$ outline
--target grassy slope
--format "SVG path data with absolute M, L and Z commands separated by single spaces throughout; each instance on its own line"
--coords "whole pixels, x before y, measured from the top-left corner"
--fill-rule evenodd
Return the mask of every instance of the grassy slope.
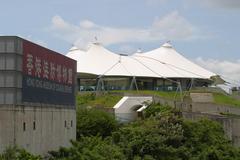
M 173 92 L 169 92 L 155 91 L 149 91 L 145 90 L 143 91 L 113 91 L 105 94 L 101 96 L 96 96 L 93 94 L 89 93 L 83 94 L 79 94 L 77 97 L 77 102 L 78 106 L 91 106 L 95 107 L 96 106 L 113 107 L 122 97 L 123 93 L 128 93 L 138 95 L 154 95 L 170 99 L 174 100 L 175 94 L 177 93 Z M 240 107 L 240 100 L 235 99 L 230 96 L 219 93 L 213 93 L 214 101 L 214 103 L 218 104 L 234 106 L 235 107 Z M 179 101 L 180 97 L 179 92 L 176 97 Z
M 92 93 L 84 93 L 78 94 L 77 99 L 77 105 L 80 106 L 90 106 L 95 107 L 97 106 L 112 107 L 122 98 L 124 93 L 127 93 L 137 95 L 154 95 L 170 99 L 174 100 L 175 94 L 177 93 L 173 92 L 167 92 L 153 91 L 149 91 L 145 90 L 143 91 L 112 91 L 101 96 L 96 96 Z M 176 97 L 178 100 L 179 98 L 179 92 Z
M 113 95 L 107 94 L 100 96 L 94 96 L 96 95 L 89 93 L 85 93 L 87 94 L 78 94 L 77 99 L 77 105 L 80 106 L 90 106 L 95 107 L 97 106 L 112 107 L 123 97 L 119 95 Z
M 238 107 L 240 107 L 240 100 L 233 98 L 233 97 L 222 94 L 217 93 L 213 93 L 213 95 L 215 103 L 220 104 L 233 106 Z
M 180 100 L 178 99 L 180 99 L 180 95 L 178 91 L 177 95 L 176 92 L 172 91 L 171 92 L 167 91 L 169 92 L 159 91 L 154 91 L 146 90 L 136 91 L 132 90 L 132 91 L 130 90 L 126 90 L 128 91 L 113 91 L 115 94 L 115 92 L 118 93 L 128 93 L 136 95 L 154 95 L 159 96 L 165 98 L 171 99 L 174 100 L 176 94 L 176 99 Z

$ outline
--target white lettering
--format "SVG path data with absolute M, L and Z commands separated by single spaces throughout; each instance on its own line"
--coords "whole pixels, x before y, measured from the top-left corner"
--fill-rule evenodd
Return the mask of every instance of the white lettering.
M 48 62 L 44 60 L 43 63 L 43 78 L 44 78 L 48 79 L 49 77 L 49 63 Z
M 34 67 L 33 62 L 33 55 L 31 54 L 27 54 L 27 62 L 26 66 L 28 74 L 28 75 L 32 75 L 32 71 Z
M 62 78 L 64 83 L 67 83 L 68 77 L 68 72 L 67 68 L 63 66 L 62 73 Z
M 60 82 L 61 84 L 62 78 L 62 66 L 61 65 L 57 65 L 57 69 L 56 70 L 57 74 L 57 78 L 58 82 Z
M 36 77 L 41 78 L 42 67 L 41 69 L 42 66 L 41 63 L 41 59 L 37 57 L 35 57 L 35 76 L 38 76 Z
M 73 74 L 72 71 L 73 73 L 72 69 L 68 69 L 68 83 L 71 84 L 73 83 Z

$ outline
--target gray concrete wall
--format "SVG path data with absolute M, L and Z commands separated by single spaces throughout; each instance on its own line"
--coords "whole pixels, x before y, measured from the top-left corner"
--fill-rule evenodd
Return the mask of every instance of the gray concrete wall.
M 240 118 L 232 118 L 232 140 L 234 145 L 239 147 L 240 145 Z
M 166 105 L 170 106 L 175 107 L 176 103 L 176 102 L 170 99 L 163 98 L 158 96 L 153 96 L 153 102 L 156 103 L 163 104 L 161 105 Z
M 219 104 L 212 103 L 208 102 L 203 103 L 197 102 L 185 101 L 183 102 L 175 101 L 157 96 L 155 96 L 154 95 L 153 100 L 155 103 L 159 103 L 164 105 L 168 105 L 174 107 L 180 108 L 183 111 L 193 112 L 210 113 L 214 114 L 218 113 L 228 113 L 238 115 L 240 115 L 240 108 L 236 107 Z
M 223 105 L 211 103 L 182 103 L 182 110 L 187 111 L 197 112 L 210 113 L 229 113 L 237 115 L 240 115 L 240 108 L 234 107 Z
M 70 139 L 76 140 L 76 113 L 74 109 L 53 108 L 41 107 L 28 107 L 8 105 L 8 106 L 0 106 L 0 152 L 2 152 L 6 147 L 16 145 L 24 148 L 31 152 L 31 153 L 44 155 L 51 150 L 57 150 L 61 146 L 66 146 L 66 147 L 70 145 Z M 34 122 L 36 127 L 34 130 Z M 25 124 L 25 131 L 24 128 L 24 122 Z

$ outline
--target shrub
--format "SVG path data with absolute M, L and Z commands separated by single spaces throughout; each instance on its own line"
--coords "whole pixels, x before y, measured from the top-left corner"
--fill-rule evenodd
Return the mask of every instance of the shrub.
M 100 137 L 96 137 L 98 136 L 92 137 L 80 137 L 79 140 L 80 141 L 72 142 L 72 146 L 69 148 L 62 148 L 58 151 L 52 152 L 50 152 L 50 160 L 125 160 L 125 157 L 123 153 L 119 147 L 111 143 L 111 141 L 107 139 L 104 140 Z
M 171 113 L 173 109 L 171 109 L 173 108 L 167 105 L 156 104 L 152 104 L 145 110 L 144 115 L 147 119 L 148 118 L 151 116 L 155 116 L 159 114 L 167 115 Z
M 15 147 L 10 147 L 6 149 L 0 156 L 0 160 L 42 160 L 42 157 L 40 156 L 36 156 L 31 154 L 24 149 L 22 149 Z
M 235 160 L 239 159 L 240 156 L 240 152 L 239 148 L 235 148 L 231 143 L 226 137 L 223 130 L 222 126 L 217 122 L 207 119 L 202 119 L 200 120 L 195 122 L 187 120 L 185 120 L 183 124 L 184 144 L 189 150 L 191 153 L 193 158 L 194 157 L 198 160 L 229 160 L 227 159 Z
M 96 135 L 104 137 L 111 135 L 112 131 L 116 130 L 118 125 L 117 121 L 115 120 L 114 116 L 109 113 L 99 110 L 95 109 L 79 108 L 77 111 L 77 138 L 79 138 L 82 136 L 96 136 Z

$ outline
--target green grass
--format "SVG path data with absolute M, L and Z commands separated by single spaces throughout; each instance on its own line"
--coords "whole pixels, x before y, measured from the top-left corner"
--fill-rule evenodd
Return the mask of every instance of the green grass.
M 218 93 L 213 93 L 214 101 L 216 104 L 228 105 L 238 107 L 240 107 L 240 100 L 234 98 L 230 96 Z
M 104 95 L 98 96 L 97 96 L 93 93 L 82 93 L 77 95 L 77 105 L 80 106 L 90 106 L 95 107 L 99 106 L 108 107 L 112 107 L 123 97 L 124 93 L 128 94 L 139 95 L 147 95 L 154 96 L 152 95 L 158 96 L 169 99 L 174 100 L 174 99 L 176 92 L 170 92 L 156 91 L 152 91 L 142 90 L 140 91 L 112 91 L 102 94 Z M 179 92 L 176 97 L 176 99 L 180 100 Z
M 178 91 L 177 95 L 175 91 L 159 91 L 143 90 L 138 91 L 132 90 L 127 90 L 123 91 L 113 91 L 109 93 L 123 93 L 121 94 L 126 93 L 136 95 L 143 95 L 158 96 L 169 99 L 174 100 L 176 94 L 176 99 L 179 100 L 180 100 L 180 95 Z
M 94 95 L 96 94 L 90 93 L 87 93 L 83 94 L 78 94 L 77 99 L 77 105 L 80 106 L 90 106 L 95 107 L 99 106 L 106 107 L 112 107 L 123 97 L 119 95 L 116 95 L 106 94 L 99 96 Z
M 80 106 L 90 106 L 95 107 L 99 106 L 108 107 L 112 107 L 122 98 L 124 94 L 143 95 L 158 96 L 172 100 L 175 100 L 175 98 L 176 92 L 152 91 L 147 90 L 135 91 L 131 91 L 127 90 L 129 91 L 112 91 L 102 94 L 104 95 L 98 96 L 97 96 L 93 93 L 88 93 L 78 94 L 77 99 L 77 105 Z M 216 104 L 226 105 L 236 107 L 240 107 L 240 100 L 234 98 L 230 96 L 222 94 L 223 93 L 212 93 L 213 95 L 215 105 Z M 178 91 L 176 99 L 177 100 L 180 100 L 180 95 Z

